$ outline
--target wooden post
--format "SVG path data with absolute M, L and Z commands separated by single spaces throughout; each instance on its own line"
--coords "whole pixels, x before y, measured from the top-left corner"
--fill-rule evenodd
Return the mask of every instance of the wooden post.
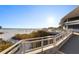
M 54 45 L 56 44 L 56 38 L 53 39 Z
M 50 38 L 48 41 L 48 44 L 50 44 Z
M 41 45 L 42 53 L 44 53 L 43 50 L 43 39 L 41 39 Z
M 26 42 L 25 44 L 23 40 L 22 45 L 22 54 L 26 53 L 25 52 L 25 46 Z

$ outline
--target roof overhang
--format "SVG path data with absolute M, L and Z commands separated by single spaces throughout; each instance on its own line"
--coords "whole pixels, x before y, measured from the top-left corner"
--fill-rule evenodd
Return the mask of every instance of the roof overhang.
M 59 24 L 61 25 L 64 24 L 64 21 L 70 18 L 79 16 L 79 5 L 78 7 L 74 9 L 74 10 L 70 12 L 65 16 L 62 18 Z

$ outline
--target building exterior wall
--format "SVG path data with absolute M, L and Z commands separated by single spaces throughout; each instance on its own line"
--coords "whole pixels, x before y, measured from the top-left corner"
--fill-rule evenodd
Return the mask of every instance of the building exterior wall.
M 73 18 L 71 18 L 65 19 L 67 20 L 63 22 L 63 29 L 72 29 L 74 31 L 78 30 L 76 31 L 79 32 L 79 18 L 78 20 L 79 17 L 75 18 L 77 19 Z

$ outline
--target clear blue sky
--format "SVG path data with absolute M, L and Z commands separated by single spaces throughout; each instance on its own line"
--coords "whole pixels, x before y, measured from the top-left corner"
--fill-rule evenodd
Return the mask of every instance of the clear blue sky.
M 61 18 L 63 17 L 72 10 L 78 6 L 76 6 L 70 5 L 72 6 L 66 5 L 62 5 L 64 6 L 58 5 L 59 6 L 55 5 L 50 5 L 52 6 L 48 5 L 50 6 L 46 5 L 44 6 L 42 5 L 38 6 L 40 5 L 34 6 L 35 5 L 30 6 L 32 5 L 28 6 L 30 5 L 24 5 L 26 6 L 22 5 L 23 6 L 19 5 L 20 6 L 16 5 L 18 6 L 14 5 L 5 5 L 7 6 L 3 5 L 0 5 L 0 26 L 7 28 L 36 28 L 51 27 L 57 27 L 59 23 Z

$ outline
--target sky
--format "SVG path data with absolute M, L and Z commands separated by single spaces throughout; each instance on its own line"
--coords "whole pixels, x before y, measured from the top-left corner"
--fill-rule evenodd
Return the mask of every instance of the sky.
M 41 28 L 54 27 L 58 27 L 59 25 L 59 23 L 62 18 L 63 17 L 77 7 L 76 5 L 0 5 L 0 26 L 2 26 L 4 28 Z

